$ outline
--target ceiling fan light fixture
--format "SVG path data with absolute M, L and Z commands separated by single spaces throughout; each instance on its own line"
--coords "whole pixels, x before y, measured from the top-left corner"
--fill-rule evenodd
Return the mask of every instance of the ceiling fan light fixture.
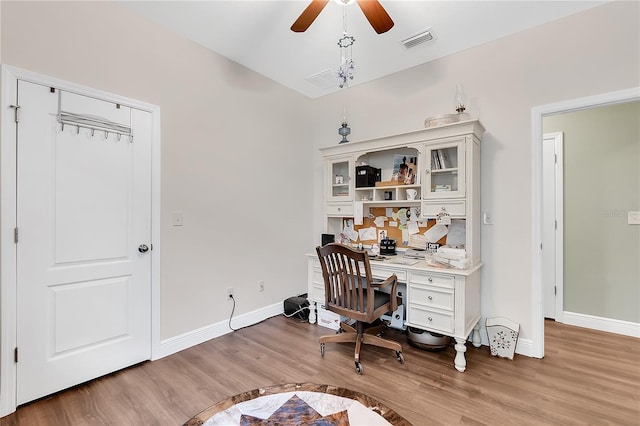
M 394 25 L 393 21 L 384 8 L 377 0 L 334 0 L 335 3 L 341 6 L 346 6 L 351 4 L 357 2 L 364 15 L 378 35 L 389 31 Z M 290 29 L 295 32 L 305 32 L 314 21 L 330 0 L 312 0 L 293 24 Z
M 401 42 L 405 48 L 409 49 L 422 44 L 433 41 L 437 38 L 431 28 L 427 28 L 429 29 L 424 30 L 405 39 Z

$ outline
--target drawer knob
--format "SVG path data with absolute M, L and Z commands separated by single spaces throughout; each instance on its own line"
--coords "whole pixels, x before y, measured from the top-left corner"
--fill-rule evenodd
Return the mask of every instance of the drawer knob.
M 427 319 L 431 322 L 433 321 L 432 317 L 428 317 Z
M 433 297 L 432 296 L 428 296 L 428 300 L 432 301 L 433 299 Z
M 428 279 L 429 282 L 433 282 L 433 280 L 430 276 Z

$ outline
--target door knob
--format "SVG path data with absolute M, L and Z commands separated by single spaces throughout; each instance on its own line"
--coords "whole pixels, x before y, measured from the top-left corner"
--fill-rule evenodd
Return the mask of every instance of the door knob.
M 148 251 L 149 249 L 149 247 L 145 244 L 141 244 L 140 246 L 139 244 L 138 250 L 140 253 L 144 253 Z

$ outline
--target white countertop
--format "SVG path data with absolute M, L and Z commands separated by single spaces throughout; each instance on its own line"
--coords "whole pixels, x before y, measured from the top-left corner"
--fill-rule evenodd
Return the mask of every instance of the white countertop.
M 466 276 L 470 275 L 481 268 L 483 265 L 482 261 L 472 267 L 467 269 L 458 269 L 444 266 L 434 266 L 429 264 L 425 261 L 419 261 L 414 264 L 405 264 L 392 261 L 395 259 L 403 259 L 403 255 L 400 253 L 394 256 L 379 256 L 376 258 L 370 256 L 370 262 L 371 266 L 394 268 L 407 270 L 424 271 L 457 275 Z M 305 255 L 308 257 L 317 259 L 317 254 L 309 253 Z M 410 260 L 416 260 L 418 259 L 407 259 Z

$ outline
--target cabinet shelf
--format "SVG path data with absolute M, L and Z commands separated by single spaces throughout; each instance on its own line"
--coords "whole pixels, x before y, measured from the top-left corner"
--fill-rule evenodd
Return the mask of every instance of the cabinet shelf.
M 396 204 L 400 202 L 405 203 L 414 203 L 419 204 L 421 197 L 421 185 L 417 185 L 402 185 L 366 187 L 355 188 L 356 201 L 360 201 L 366 204 L 367 203 Z M 415 192 L 412 200 L 407 193 L 411 191 Z M 390 199 L 388 196 L 390 193 Z
M 373 207 L 383 207 L 387 206 L 400 207 L 407 207 L 420 206 L 421 200 L 371 200 L 367 201 L 362 201 L 364 206 Z
M 361 187 L 356 187 L 355 190 L 358 191 L 363 191 L 375 189 L 376 190 L 388 190 L 401 188 L 408 189 L 418 189 L 422 186 L 418 184 L 413 184 L 415 185 L 395 185 L 383 186 Z
M 436 174 L 455 173 L 459 172 L 457 166 L 456 168 L 438 169 L 433 169 L 432 168 L 431 173 Z

